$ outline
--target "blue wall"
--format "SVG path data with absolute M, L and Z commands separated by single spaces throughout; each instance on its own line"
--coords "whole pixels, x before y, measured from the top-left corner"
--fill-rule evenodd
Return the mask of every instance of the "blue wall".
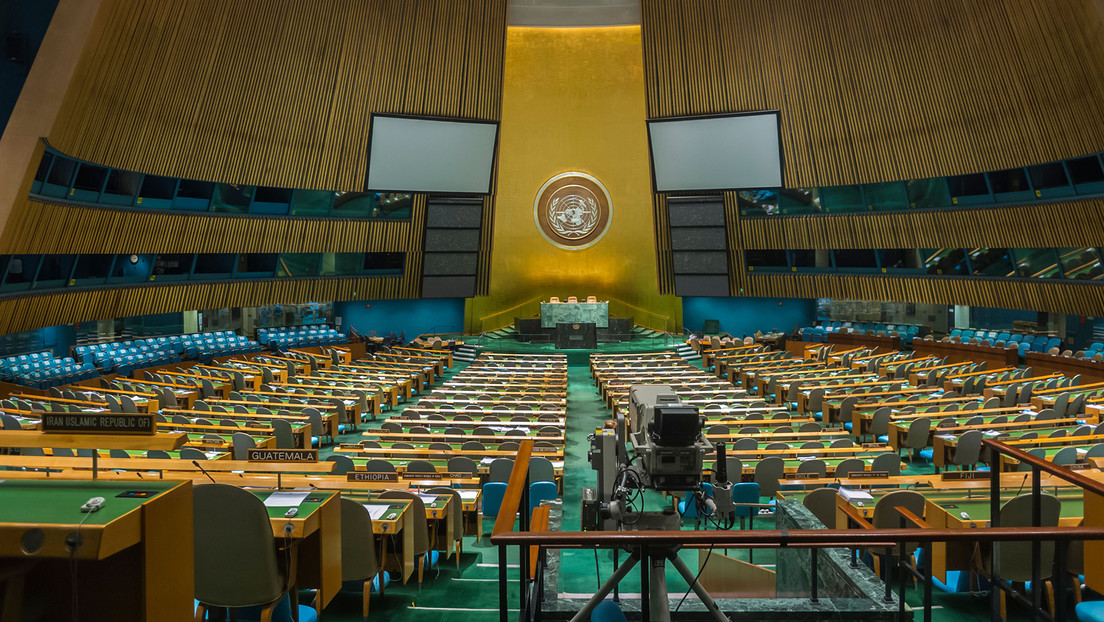
M 76 345 L 76 328 L 71 325 L 61 325 L 17 333 L 13 333 L 0 336 L 0 356 L 7 356 L 51 350 L 57 358 L 69 356 L 71 347 Z
M 813 325 L 816 311 L 816 301 L 809 299 L 784 299 L 743 297 L 731 298 L 683 297 L 683 327 L 696 333 L 701 331 L 705 319 L 715 319 L 720 321 L 720 330 L 736 337 L 751 335 L 758 331 L 768 332 L 774 328 L 788 333 L 797 327 Z
M 436 332 L 463 332 L 465 313 L 465 299 L 461 298 L 424 299 L 334 302 L 334 316 L 341 318 L 340 330 L 345 331 L 351 325 L 362 335 L 367 336 L 373 331 L 381 337 L 391 332 L 398 334 L 405 332 L 405 336 L 408 341 L 423 333 Z
M 1034 322 L 1038 320 L 1039 315 L 1037 311 L 1004 309 L 980 307 L 970 307 L 970 327 L 992 330 L 1011 330 L 1014 321 L 1025 321 Z

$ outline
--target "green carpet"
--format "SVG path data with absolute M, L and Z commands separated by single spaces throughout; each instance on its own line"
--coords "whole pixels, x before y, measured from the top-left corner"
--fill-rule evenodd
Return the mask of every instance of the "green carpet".
M 485 540 L 477 544 L 474 537 L 465 537 L 460 571 L 451 560 L 426 573 L 426 578 L 420 587 L 413 578 L 405 587 L 392 582 L 383 598 L 373 595 L 370 616 L 374 620 L 433 622 L 498 620 L 498 551 Z M 596 475 L 587 461 L 588 437 L 609 415 L 598 395 L 586 363 L 590 351 L 570 351 L 566 455 L 564 473 L 563 530 L 579 529 L 581 490 L 596 485 Z M 597 567 L 594 551 L 563 551 L 560 592 L 575 595 L 593 594 L 600 582 L 614 571 L 610 552 L 598 554 Z M 988 596 L 943 593 L 935 590 L 933 620 L 943 622 L 988 619 L 989 603 Z M 338 622 L 361 620 L 359 593 L 343 593 L 336 596 L 324 612 L 324 620 Z M 510 340 L 486 340 L 488 351 L 536 352 L 556 352 L 545 344 L 523 344 Z M 601 348 L 602 352 L 658 351 L 670 348 L 661 341 L 641 339 L 633 342 Z M 668 575 L 669 592 L 685 592 L 688 583 L 670 569 Z M 517 569 L 510 567 L 509 601 L 515 609 L 518 602 Z M 634 570 L 622 583 L 625 593 L 639 593 L 639 575 Z M 1028 620 L 1027 610 L 1012 603 L 1009 608 L 1010 620 Z M 647 509 L 658 510 L 667 502 L 656 492 L 645 500 Z M 758 564 L 773 565 L 773 551 L 755 551 L 754 560 Z M 932 466 L 918 462 L 909 466 L 905 473 L 931 474 Z M 912 589 L 906 598 L 910 605 L 919 606 L 922 595 L 921 589 Z M 769 517 L 757 517 L 755 528 L 774 529 L 774 520 Z M 696 553 L 679 554 L 690 568 L 697 568 Z M 357 433 L 340 436 L 340 442 L 358 442 L 361 436 Z M 445 374 L 447 380 L 467 365 L 459 362 Z M 747 551 L 728 550 L 731 555 L 747 560 Z M 418 402 L 416 396 L 408 403 L 401 404 L 396 412 Z M 509 564 L 516 565 L 516 551 L 511 550 Z M 322 450 L 320 458 L 324 459 L 333 450 Z M 688 529 L 695 528 L 691 520 Z

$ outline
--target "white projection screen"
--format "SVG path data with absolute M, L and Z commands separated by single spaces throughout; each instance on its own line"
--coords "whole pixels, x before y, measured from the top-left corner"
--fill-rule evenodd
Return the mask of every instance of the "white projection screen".
M 375 114 L 371 119 L 367 177 L 365 190 L 380 192 L 389 191 L 460 194 L 489 194 L 498 128 L 497 123 L 421 118 L 399 117 Z
M 778 111 L 724 116 L 649 121 L 648 126 L 655 192 L 723 190 L 782 187 L 782 165 Z

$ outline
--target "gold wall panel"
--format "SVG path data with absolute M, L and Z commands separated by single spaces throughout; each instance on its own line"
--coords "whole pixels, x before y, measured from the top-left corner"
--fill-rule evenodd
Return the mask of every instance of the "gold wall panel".
M 1010 248 L 1104 246 L 1104 198 L 1007 207 L 975 207 L 959 209 L 890 213 L 867 213 L 750 218 L 740 218 L 740 234 L 744 247 L 750 249 L 815 249 L 987 247 Z
M 515 313 L 525 317 L 535 312 L 537 300 L 550 296 L 591 295 L 609 299 L 617 313 L 631 313 L 637 323 L 677 331 L 682 322 L 677 298 L 657 294 L 655 233 L 645 120 L 645 98 L 639 26 L 606 28 L 512 28 L 508 30 L 502 100 L 502 117 L 494 221 L 493 254 L 488 295 L 475 298 L 468 304 L 468 329 L 476 332 L 511 324 Z M 570 171 L 584 172 L 602 181 L 611 196 L 612 217 L 608 233 L 590 249 L 570 251 L 554 247 L 541 236 L 534 221 L 533 203 L 542 184 L 555 175 Z
M 908 2 L 877 0 L 642 0 L 643 44 L 648 116 L 652 118 L 759 110 L 781 110 L 785 186 L 804 187 L 887 181 L 1002 169 L 1093 153 L 1104 145 L 1104 62 L 1104 21 L 1097 0 L 931 0 Z
M 364 187 L 370 114 L 380 112 L 495 120 L 499 118 L 507 0 L 339 0 L 332 2 L 273 0 L 262 3 L 219 0 L 104 0 L 98 20 L 103 25 L 86 46 L 49 139 L 61 152 L 97 163 L 149 173 L 206 180 L 297 188 L 354 191 Z
M 970 279 L 919 277 L 777 274 L 747 273 L 748 295 L 765 297 L 824 298 L 894 302 L 903 301 L 934 304 L 952 304 L 1012 309 L 1028 309 L 1098 317 L 1104 306 L 1104 287 L 1092 282 L 1022 281 L 1007 279 Z
M 119 317 L 176 312 L 189 310 L 300 303 L 313 301 L 400 298 L 417 297 L 417 291 L 411 292 L 409 284 L 413 280 L 400 277 L 378 278 L 336 278 L 290 279 L 220 283 L 158 285 L 153 284 L 111 289 L 74 290 L 45 294 L 34 294 L 0 300 L 0 335 L 51 326 Z

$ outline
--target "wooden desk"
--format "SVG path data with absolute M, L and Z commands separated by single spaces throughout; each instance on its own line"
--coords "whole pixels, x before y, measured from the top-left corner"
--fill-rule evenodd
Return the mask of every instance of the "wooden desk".
M 40 560 L 27 577 L 33 582 L 50 584 L 57 597 L 45 602 L 45 620 L 70 620 L 73 603 L 68 595 L 76 588 L 80 604 L 79 619 L 83 621 L 147 620 L 153 622 L 193 618 L 194 573 L 192 482 L 119 482 L 48 479 L 42 478 L 16 481 L 6 478 L 0 485 L 0 555 L 7 562 L 32 559 Z M 80 513 L 80 506 L 92 496 L 105 497 L 103 509 L 94 513 Z M 65 542 L 71 533 L 80 533 L 82 543 L 73 554 Z M 71 557 L 80 560 L 79 584 L 72 586 Z M 116 495 L 132 490 L 148 492 L 149 498 L 121 498 Z M 24 542 L 41 541 L 40 548 L 31 553 L 24 549 Z M 26 535 L 33 529 L 41 530 L 41 539 Z
M 853 333 L 831 332 L 826 334 L 826 343 L 836 345 L 857 346 L 887 350 L 900 350 L 900 338 L 897 336 L 882 336 Z
M 295 518 L 284 518 L 287 507 L 267 507 L 274 538 L 293 541 L 297 549 L 298 559 L 297 572 L 292 590 L 305 589 L 317 589 L 316 605 L 320 612 L 341 588 L 341 523 L 340 494 L 331 491 L 315 490 L 308 493 L 307 499 L 297 506 L 299 512 Z M 263 502 L 275 491 L 267 490 L 250 490 Z
M 1017 367 L 1019 360 L 1019 351 L 1015 348 L 1006 349 L 990 346 L 974 345 L 950 342 L 916 340 L 912 342 L 913 351 L 918 354 L 935 356 L 941 358 L 946 357 L 949 362 L 988 362 L 991 366 L 1002 367 Z
M 1035 374 L 1061 374 L 1068 377 L 1082 375 L 1082 384 L 1104 382 L 1104 362 L 1079 359 L 1029 351 L 1025 355 L 1025 364 L 1033 369 Z

